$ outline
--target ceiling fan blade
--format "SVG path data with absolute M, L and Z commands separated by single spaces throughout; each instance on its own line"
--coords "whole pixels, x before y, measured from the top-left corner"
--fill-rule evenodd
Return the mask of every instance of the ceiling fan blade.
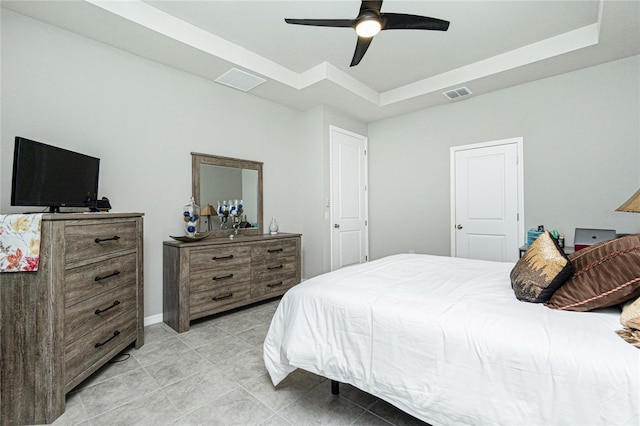
M 407 14 L 383 13 L 381 15 L 383 22 L 382 30 L 405 29 L 428 30 L 447 31 L 449 25 L 449 21 L 423 16 Z
M 358 38 L 354 54 L 350 66 L 351 67 L 358 65 L 361 60 L 366 52 L 374 37 L 367 38 L 359 37 Z
M 363 0 L 361 6 L 359 16 L 363 11 L 367 10 L 371 10 L 375 11 L 380 12 L 381 7 L 383 2 L 381 1 L 369 1 Z
M 355 20 L 347 19 L 295 19 L 285 18 L 285 22 L 289 24 L 304 25 L 313 26 L 336 27 L 353 27 L 355 23 Z

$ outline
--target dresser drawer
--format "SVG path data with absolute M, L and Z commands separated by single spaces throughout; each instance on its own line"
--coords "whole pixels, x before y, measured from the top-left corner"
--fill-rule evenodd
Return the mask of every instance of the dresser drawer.
M 136 287 L 133 285 L 116 288 L 100 294 L 92 298 L 80 302 L 65 309 L 65 344 L 69 345 L 70 343 L 95 329 L 106 327 L 117 317 L 133 312 L 135 317 L 136 305 Z
M 251 261 L 251 252 L 249 247 L 237 246 L 228 246 L 224 247 L 209 248 L 198 250 L 191 250 L 189 266 L 191 273 L 195 272 L 215 269 L 217 270 L 221 269 L 226 270 L 248 268 Z
M 136 338 L 136 310 L 127 310 L 124 315 L 116 317 L 111 321 L 83 336 L 72 343 L 66 346 L 65 361 L 65 384 L 69 383 L 92 366 L 114 350 L 126 347 L 126 345 Z
M 289 274 L 296 274 L 297 270 L 297 265 L 296 258 L 292 256 L 290 257 L 279 256 L 272 259 L 255 260 L 252 264 L 252 270 L 251 272 L 252 280 L 259 279 L 268 279 L 272 277 Z
M 265 278 L 253 280 L 251 286 L 251 298 L 262 298 L 265 296 L 276 296 L 284 293 L 284 292 L 299 283 L 298 282 L 297 278 L 295 274 L 285 274 L 275 275 Z
M 252 261 L 261 261 L 265 260 L 291 256 L 296 256 L 296 240 L 286 239 L 288 240 L 278 240 L 270 242 L 256 244 L 252 246 L 251 251 Z
M 251 277 L 250 270 L 246 267 L 242 267 L 238 265 L 225 265 L 218 268 L 195 272 L 190 272 L 190 291 L 195 292 L 211 290 L 223 286 L 236 285 L 248 282 Z
M 104 221 L 107 223 L 72 225 L 67 225 L 65 229 L 65 258 L 66 264 L 84 260 L 90 260 L 96 257 L 126 250 L 135 249 L 138 241 L 135 222 L 114 222 Z
M 106 291 L 119 287 L 125 284 L 135 285 L 137 277 L 137 270 L 136 266 L 137 258 L 137 254 L 134 253 L 75 268 L 65 271 L 65 306 L 67 307 Z
M 224 286 L 220 286 L 210 290 L 190 294 L 190 314 L 191 318 L 198 318 L 203 312 L 212 313 L 224 310 L 226 306 L 234 305 L 250 299 L 250 282 L 243 283 Z

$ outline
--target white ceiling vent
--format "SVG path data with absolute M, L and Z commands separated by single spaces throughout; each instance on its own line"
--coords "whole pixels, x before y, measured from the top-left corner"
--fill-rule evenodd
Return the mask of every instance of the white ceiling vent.
M 234 67 L 216 79 L 215 81 L 221 84 L 246 92 L 251 90 L 266 81 L 265 79 L 256 76 L 235 68 Z
M 465 86 L 466 87 L 462 87 L 444 92 L 443 93 L 447 98 L 451 100 L 455 100 L 469 95 L 473 93 Z

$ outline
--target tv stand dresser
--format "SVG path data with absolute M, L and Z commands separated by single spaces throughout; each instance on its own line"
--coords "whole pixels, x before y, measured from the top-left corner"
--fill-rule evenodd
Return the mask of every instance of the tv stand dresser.
M 163 321 L 180 333 L 189 331 L 190 321 L 200 318 L 282 295 L 289 289 L 301 281 L 301 234 L 280 233 L 276 235 L 240 235 L 232 239 L 225 236 L 211 236 L 204 240 L 196 242 L 165 241 L 163 245 Z
M 65 395 L 108 361 L 132 343 L 139 349 L 144 343 L 142 213 L 70 213 L 66 214 L 44 214 L 41 229 L 40 259 L 38 271 L 5 273 L 0 275 L 0 310 L 1 342 L 0 421 L 1 425 L 51 423 L 65 411 Z

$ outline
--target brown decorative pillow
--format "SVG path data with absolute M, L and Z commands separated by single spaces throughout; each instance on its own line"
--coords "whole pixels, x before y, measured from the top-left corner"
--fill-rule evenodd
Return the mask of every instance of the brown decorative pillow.
M 510 272 L 511 284 L 517 299 L 528 302 L 539 303 L 546 302 L 559 287 L 573 274 L 572 264 L 549 232 L 545 232 L 535 240 Z
M 569 256 L 575 272 L 572 278 L 560 287 L 545 305 L 551 308 L 563 310 L 584 311 L 616 305 L 640 296 L 640 234 L 634 234 L 599 243 L 574 253 Z

